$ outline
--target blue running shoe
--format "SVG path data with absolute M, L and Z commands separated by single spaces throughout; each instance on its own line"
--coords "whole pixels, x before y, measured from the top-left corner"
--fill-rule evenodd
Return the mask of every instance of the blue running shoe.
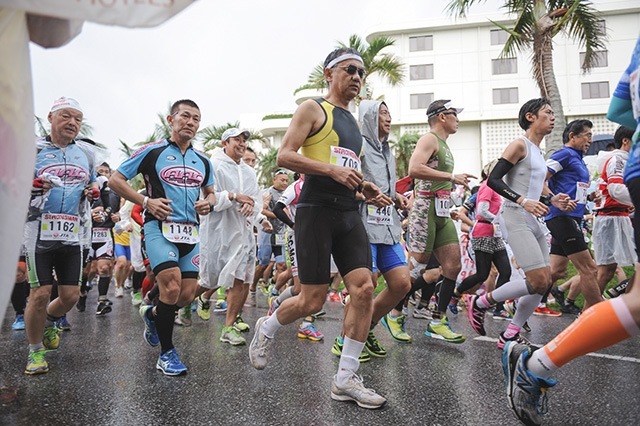
M 172 376 L 177 376 L 183 374 L 187 372 L 187 368 L 182 362 L 175 348 L 172 348 L 159 356 L 156 366 L 157 369 L 162 371 L 165 375 Z
M 458 305 L 459 297 L 457 297 L 453 296 L 451 299 L 449 305 L 448 303 L 448 308 L 452 314 L 456 315 L 459 313 L 458 309 Z
M 147 311 L 154 308 L 153 306 L 147 305 L 141 305 L 139 312 L 140 315 L 144 321 L 145 325 L 144 336 L 145 341 L 151 346 L 158 346 L 160 342 L 159 343 L 159 339 L 154 321 L 150 320 L 147 316 Z
M 65 331 L 69 331 L 71 330 L 71 326 L 66 317 L 66 315 L 63 315 L 57 322 L 57 326 L 60 330 Z
M 531 348 L 526 345 L 510 341 L 505 345 L 502 357 L 502 361 L 506 382 L 506 392 L 510 407 L 520 421 L 527 425 L 541 425 L 543 416 L 547 413 L 547 391 L 557 383 L 554 379 L 538 377 L 526 368 L 526 362 L 531 356 Z
M 12 325 L 12 329 L 15 330 L 24 330 L 25 328 L 24 315 L 22 314 L 17 314 L 14 322 Z

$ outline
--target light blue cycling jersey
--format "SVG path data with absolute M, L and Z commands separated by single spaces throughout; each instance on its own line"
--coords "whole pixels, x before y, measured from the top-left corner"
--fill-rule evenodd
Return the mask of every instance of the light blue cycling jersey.
M 190 145 L 183 155 L 179 147 L 173 142 L 169 140 L 162 140 L 144 146 L 132 154 L 130 158 L 121 164 L 118 170 L 126 179 L 131 179 L 139 173 L 143 175 L 149 197 L 154 199 L 159 198 L 166 198 L 172 201 L 170 207 L 174 210 L 167 219 L 176 222 L 200 223 L 194 205 L 200 195 L 200 191 L 202 187 L 212 186 L 214 183 L 212 163 L 206 155 L 196 150 Z M 145 223 L 156 219 L 147 211 L 145 217 Z

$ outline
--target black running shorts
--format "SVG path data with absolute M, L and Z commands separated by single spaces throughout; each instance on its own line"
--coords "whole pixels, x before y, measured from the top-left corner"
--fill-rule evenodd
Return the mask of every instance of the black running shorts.
M 584 238 L 584 235 L 580 226 L 580 219 L 570 216 L 557 216 L 545 222 L 552 236 L 550 254 L 566 257 L 573 254 L 588 250 L 588 246 Z
M 349 211 L 338 210 L 334 208 L 318 206 L 298 206 L 296 214 L 295 231 L 295 239 L 298 263 L 299 278 L 302 284 L 330 284 L 330 260 L 332 254 L 339 271 L 343 277 L 355 269 L 362 268 L 372 269 L 372 257 L 370 245 L 362 219 L 357 210 Z

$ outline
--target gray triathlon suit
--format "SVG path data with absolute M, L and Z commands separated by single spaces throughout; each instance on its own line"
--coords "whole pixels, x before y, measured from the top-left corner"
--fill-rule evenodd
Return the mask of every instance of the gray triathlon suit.
M 508 200 L 504 200 L 503 217 L 507 232 L 506 239 L 512 250 L 518 265 L 526 272 L 548 266 L 550 265 L 549 256 L 549 246 L 546 236 L 547 231 L 546 226 L 530 213 L 524 210 L 523 206 Z M 527 150 L 526 157 L 517 163 L 504 177 L 504 181 L 512 190 L 528 199 L 538 201 L 541 195 L 547 171 L 546 162 L 540 148 L 521 135 L 520 139 L 524 140 Z

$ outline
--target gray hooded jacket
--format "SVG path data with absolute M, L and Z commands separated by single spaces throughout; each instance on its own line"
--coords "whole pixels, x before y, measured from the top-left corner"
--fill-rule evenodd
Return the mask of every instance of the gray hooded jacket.
M 361 163 L 364 180 L 372 182 L 380 188 L 382 192 L 395 200 L 396 168 L 395 158 L 390 150 L 388 140 L 379 141 L 378 131 L 379 125 L 378 115 L 380 106 L 384 101 L 365 100 L 360 103 L 359 114 L 361 130 L 363 137 L 363 148 L 361 158 Z M 360 207 L 361 215 L 366 228 L 370 243 L 392 245 L 400 242 L 401 233 L 400 218 L 394 206 L 390 206 L 387 211 L 391 216 L 391 224 L 376 223 L 376 215 L 370 211 L 376 208 L 363 202 Z

